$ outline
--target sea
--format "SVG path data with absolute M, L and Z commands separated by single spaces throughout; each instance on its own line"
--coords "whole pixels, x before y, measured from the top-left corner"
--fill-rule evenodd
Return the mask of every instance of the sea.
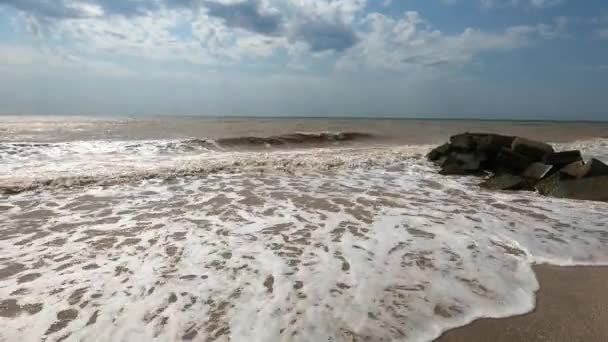
M 441 176 L 424 155 L 433 147 L 448 140 L 450 135 L 467 131 L 512 134 L 550 142 L 559 150 L 581 149 L 585 157 L 608 161 L 608 123 L 468 120 L 279 118 L 123 117 L 0 116 L 0 341 L 432 341 L 444 332 L 482 317 L 500 318 L 533 311 L 538 283 L 531 265 L 608 265 L 608 203 L 549 198 L 530 192 L 493 192 L 479 189 L 479 178 Z

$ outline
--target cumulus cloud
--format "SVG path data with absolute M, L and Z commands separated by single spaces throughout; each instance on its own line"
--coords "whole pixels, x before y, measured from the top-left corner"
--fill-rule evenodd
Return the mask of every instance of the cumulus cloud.
M 482 7 L 487 8 L 498 8 L 513 7 L 521 5 L 527 6 L 533 8 L 540 9 L 552 7 L 562 4 L 566 0 L 480 0 Z M 458 0 L 443 0 L 445 2 L 455 3 Z
M 204 5 L 207 9 L 209 15 L 224 20 L 227 26 L 242 28 L 257 33 L 271 35 L 278 34 L 281 28 L 281 16 L 275 11 L 265 10 L 261 5 L 261 1 L 246 1 L 234 3 L 209 2 L 205 2 Z
M 0 0 L 0 5 L 8 5 L 29 14 L 37 17 L 62 19 L 67 18 L 82 18 L 100 16 L 104 14 L 103 8 L 96 4 L 73 2 L 74 1 L 54 0 L 43 1 L 31 0 Z
M 91 0 L 87 1 L 69 0 L 0 0 L 0 6 L 2 4 L 11 6 L 26 13 L 42 19 L 58 19 L 81 18 L 97 17 L 107 15 L 123 15 L 127 16 L 142 15 L 149 11 L 155 10 L 159 8 L 159 3 L 155 1 L 127 0 Z
M 365 19 L 365 28 L 361 36 L 361 41 L 357 46 L 342 57 L 339 64 L 342 68 L 359 69 L 366 67 L 376 69 L 399 71 L 405 71 L 420 68 L 432 68 L 452 65 L 453 66 L 465 64 L 481 53 L 492 51 L 511 50 L 525 46 L 537 39 L 555 37 L 559 30 L 556 25 L 541 24 L 532 26 L 516 26 L 510 27 L 500 32 L 487 32 L 469 27 L 459 34 L 446 34 L 431 27 L 421 16 L 418 12 L 411 11 L 406 13 L 402 17 L 397 19 L 378 13 L 369 14 Z
M 248 0 L 157 0 L 153 1 L 131 0 L 91 0 L 87 2 L 66 0 L 0 0 L 0 4 L 12 6 L 23 13 L 23 22 L 34 31 L 42 24 L 47 25 L 43 42 L 68 50 L 68 54 L 98 55 L 103 53 L 113 59 L 122 56 L 154 61 L 177 61 L 206 65 L 257 64 L 273 56 L 288 56 L 287 65 L 302 69 L 319 61 L 345 69 L 354 67 L 375 70 L 405 71 L 414 68 L 435 68 L 461 65 L 488 51 L 508 50 L 525 46 L 537 39 L 545 39 L 557 37 L 565 24 L 565 19 L 549 24 L 510 27 L 501 31 L 491 32 L 468 28 L 457 34 L 448 34 L 434 28 L 417 12 L 407 12 L 398 17 L 366 11 L 366 0 Z
M 340 52 L 353 47 L 358 41 L 356 34 L 351 28 L 341 23 L 332 23 L 321 21 L 310 20 L 298 24 L 290 34 L 290 39 L 297 41 L 305 41 L 313 52 L 321 52 L 331 50 Z

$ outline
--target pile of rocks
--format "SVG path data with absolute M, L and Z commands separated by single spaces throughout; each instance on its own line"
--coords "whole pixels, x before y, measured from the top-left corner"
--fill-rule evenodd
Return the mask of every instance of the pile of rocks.
M 486 133 L 465 133 L 450 137 L 450 142 L 433 149 L 426 157 L 440 166 L 440 173 L 446 175 L 477 175 L 486 177 L 481 186 L 488 189 L 499 190 L 535 190 L 544 195 L 564 198 L 603 201 L 608 201 L 608 166 L 597 159 L 592 159 L 587 162 L 583 161 L 580 151 L 568 151 L 556 152 L 552 146 L 546 143 L 518 137 Z

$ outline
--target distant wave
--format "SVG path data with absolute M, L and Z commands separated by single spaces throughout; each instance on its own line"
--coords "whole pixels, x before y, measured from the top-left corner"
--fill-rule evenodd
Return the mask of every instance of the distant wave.
M 352 141 L 372 138 L 373 136 L 367 133 L 353 132 L 323 132 L 321 133 L 297 133 L 266 137 L 246 137 L 226 138 L 218 139 L 216 142 L 221 146 L 282 146 L 289 145 L 312 144 L 321 144 Z
M 0 143 L 0 194 L 8 195 L 43 189 L 79 187 L 92 185 L 107 186 L 154 178 L 165 179 L 175 177 L 202 176 L 221 173 L 269 173 L 324 172 L 328 170 L 385 167 L 404 160 L 424 155 L 431 147 L 427 145 L 415 145 L 374 147 L 363 145 L 352 146 L 333 143 L 373 138 L 366 133 L 295 133 L 270 137 L 242 137 L 213 140 L 198 139 L 131 141 L 77 141 L 58 143 Z M 597 138 L 556 145 L 560 150 L 579 149 L 588 157 L 595 157 L 608 162 L 608 139 Z M 424 163 L 423 158 L 414 158 L 416 163 Z M 313 149 L 303 148 L 309 146 L 317 147 Z
M 276 173 L 291 174 L 301 172 L 325 172 L 330 170 L 381 167 L 415 157 L 420 158 L 431 146 L 403 146 L 390 148 L 375 148 L 367 147 L 307 150 L 280 150 L 269 153 L 265 151 L 217 151 L 195 154 L 119 153 L 93 155 L 82 152 L 78 154 L 62 152 L 53 152 L 60 158 L 32 158 L 27 166 L 14 164 L 11 170 L 3 171 L 0 164 L 0 193 L 7 195 L 46 188 L 50 189 L 89 186 L 93 185 L 108 186 L 149 179 L 167 179 L 175 177 L 201 176 L 220 173 Z M 121 150 L 137 149 L 147 151 L 143 143 L 123 145 Z M 206 146 L 213 143 L 201 141 L 197 142 L 191 141 L 186 145 L 199 144 Z

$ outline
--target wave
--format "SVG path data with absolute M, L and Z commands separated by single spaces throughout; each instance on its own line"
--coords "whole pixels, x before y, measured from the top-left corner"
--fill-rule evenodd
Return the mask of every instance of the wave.
M 402 146 L 398 147 L 341 148 L 291 151 L 258 152 L 253 151 L 245 152 L 214 152 L 195 155 L 115 155 L 110 158 L 99 158 L 77 159 L 63 158 L 61 162 L 47 163 L 31 162 L 29 167 L 16 167 L 7 175 L 2 176 L 0 171 L 0 193 L 7 195 L 44 188 L 68 188 L 92 185 L 107 186 L 154 178 L 167 179 L 176 177 L 201 176 L 218 173 L 271 173 L 294 174 L 300 172 L 324 172 L 328 170 L 382 167 L 411 158 L 421 159 L 431 146 Z
M 281 173 L 322 172 L 329 170 L 369 167 L 386 167 L 398 161 L 422 156 L 430 149 L 430 145 L 374 146 L 361 145 L 351 146 L 338 144 L 344 141 L 352 141 L 374 138 L 366 133 L 326 133 L 297 133 L 263 138 L 255 137 L 224 138 L 216 140 L 194 139 L 176 140 L 122 141 L 79 141 L 59 143 L 0 143 L 0 193 L 7 195 L 46 188 L 65 188 L 92 185 L 113 185 L 154 178 L 164 179 L 174 177 L 197 176 L 219 173 L 260 173 L 277 172 Z M 587 158 L 591 156 L 608 161 L 608 139 L 596 139 L 554 145 L 560 150 L 581 149 Z M 304 147 L 292 149 L 292 145 Z M 303 148 L 311 145 L 318 148 Z M 425 162 L 423 158 L 418 158 L 421 163 Z

